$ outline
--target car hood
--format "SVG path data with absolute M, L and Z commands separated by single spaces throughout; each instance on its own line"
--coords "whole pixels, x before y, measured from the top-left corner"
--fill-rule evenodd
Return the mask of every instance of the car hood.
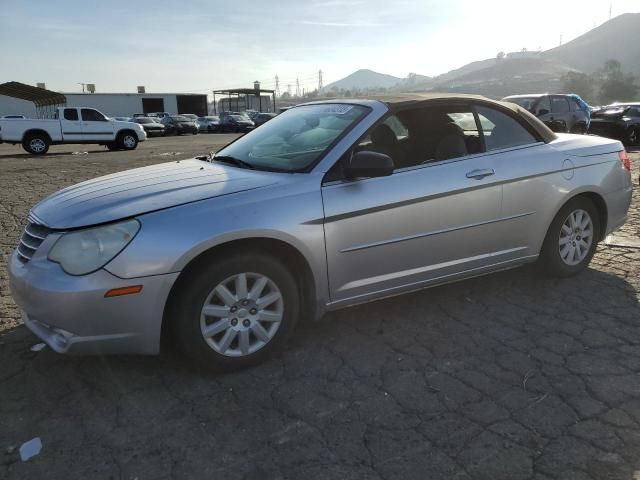
M 34 219 L 53 229 L 68 229 L 95 225 L 210 198 L 261 188 L 278 183 L 280 175 L 268 172 L 245 170 L 217 163 L 211 163 L 194 159 L 189 159 L 130 170 L 90 180 L 64 189 L 44 199 L 32 209 L 31 214 Z

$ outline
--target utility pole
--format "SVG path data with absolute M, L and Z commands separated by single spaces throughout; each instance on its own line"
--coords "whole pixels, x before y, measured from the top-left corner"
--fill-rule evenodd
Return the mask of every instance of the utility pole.
M 277 74 L 276 73 L 275 80 L 275 92 L 276 96 L 280 96 L 279 82 L 279 78 Z
M 611 20 L 612 16 L 612 8 L 613 2 L 610 3 L 609 16 L 609 20 Z
M 318 91 L 320 91 L 323 87 L 323 73 L 321 69 L 318 72 Z
M 563 37 L 561 33 L 560 38 L 559 45 L 562 46 L 563 41 Z
M 86 83 L 84 83 L 78 82 L 78 85 L 79 83 L 82 87 L 82 93 L 85 93 L 85 87 Z
M 296 97 L 300 97 L 300 85 L 299 78 L 296 78 Z
M 291 84 L 287 84 L 287 92 L 290 97 L 291 95 Z

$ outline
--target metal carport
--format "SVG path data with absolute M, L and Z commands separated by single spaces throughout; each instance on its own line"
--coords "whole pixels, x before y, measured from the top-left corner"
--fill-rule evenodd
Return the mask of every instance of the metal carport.
M 35 105 L 38 118 L 44 118 L 50 115 L 56 111 L 58 107 L 66 105 L 67 100 L 65 95 L 60 93 L 18 82 L 14 81 L 0 84 L 0 95 L 11 97 L 32 102 Z

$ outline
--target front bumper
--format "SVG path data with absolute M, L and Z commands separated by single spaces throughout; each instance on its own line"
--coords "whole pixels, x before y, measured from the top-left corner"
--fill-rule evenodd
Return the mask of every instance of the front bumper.
M 72 276 L 64 273 L 58 265 L 37 254 L 24 265 L 13 252 L 9 262 L 9 282 L 12 295 L 21 310 L 24 324 L 55 351 L 61 353 L 88 354 L 155 354 L 159 352 L 161 327 L 165 304 L 171 288 L 179 273 L 129 279 L 121 279 L 104 270 L 83 276 Z M 103 297 L 109 289 L 142 284 L 142 291 L 138 294 L 107 298 Z
M 165 131 L 164 129 L 149 129 L 145 131 L 148 137 L 159 136 L 160 136 L 164 135 Z

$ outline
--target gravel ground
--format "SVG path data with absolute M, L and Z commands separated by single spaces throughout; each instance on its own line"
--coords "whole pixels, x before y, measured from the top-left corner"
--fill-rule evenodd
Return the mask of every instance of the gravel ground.
M 16 147 L 0 146 L 0 478 L 223 479 L 509 479 L 640 479 L 640 306 L 640 249 L 601 245 L 588 272 L 568 280 L 552 280 L 527 267 L 343 310 L 300 329 L 280 356 L 257 368 L 223 376 L 196 374 L 173 352 L 157 357 L 68 357 L 29 350 L 38 340 L 22 327 L 7 288 L 6 258 L 16 244 L 30 206 L 49 192 L 98 175 L 201 153 L 226 143 L 233 135 L 199 135 L 195 137 L 151 139 L 133 153 L 108 152 L 100 147 L 56 146 L 46 158 L 32 158 Z M 640 231 L 640 200 L 636 191 L 629 222 L 610 242 L 617 245 L 637 241 Z M 20 461 L 15 447 L 36 436 L 41 438 L 44 450 L 26 463 Z M 639 153 L 634 153 L 634 178 L 637 183 Z

